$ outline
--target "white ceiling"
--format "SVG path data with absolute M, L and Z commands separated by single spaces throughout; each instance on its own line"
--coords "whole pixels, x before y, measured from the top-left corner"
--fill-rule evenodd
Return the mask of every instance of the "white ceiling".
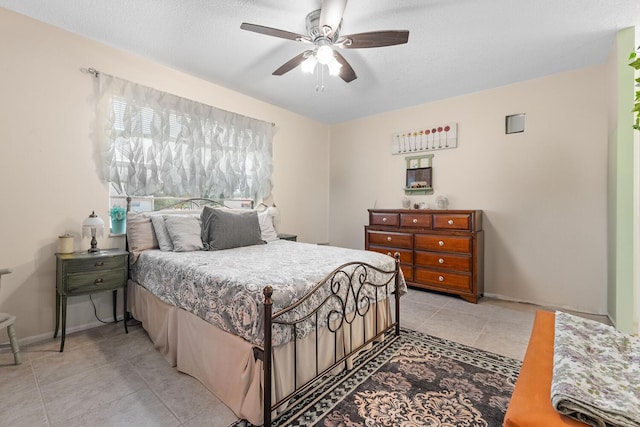
M 337 77 L 324 77 L 324 91 L 316 91 L 317 79 L 296 69 L 282 76 L 272 76 L 272 72 L 285 62 L 307 49 L 308 45 L 241 30 L 240 23 L 247 22 L 305 34 L 305 15 L 320 6 L 320 0 L 0 0 L 0 6 L 133 53 L 325 123 L 336 123 L 605 62 L 617 30 L 640 24 L 640 0 L 350 0 L 345 8 L 341 35 L 380 30 L 410 30 L 408 44 L 389 47 L 340 51 L 354 69 L 359 78 L 348 84 Z M 116 76 L 118 70 L 104 70 Z

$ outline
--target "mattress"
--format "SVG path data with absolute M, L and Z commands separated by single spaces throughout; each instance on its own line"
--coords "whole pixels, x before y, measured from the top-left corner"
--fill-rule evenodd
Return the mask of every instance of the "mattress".
M 293 304 L 333 271 L 348 262 L 360 262 L 376 267 L 358 266 L 357 279 L 377 282 L 382 274 L 378 269 L 393 272 L 396 261 L 387 255 L 366 251 L 278 240 L 264 244 L 217 251 L 165 252 L 158 250 L 145 250 L 131 268 L 131 278 L 164 302 L 189 312 L 224 331 L 234 334 L 255 345 L 262 345 L 264 337 L 263 290 L 267 284 L 273 287 L 273 313 Z M 339 291 L 340 295 L 353 294 L 348 300 L 347 311 L 353 311 L 355 307 L 386 299 L 394 287 L 393 281 L 389 287 L 376 290 L 368 286 L 360 295 L 357 289 L 350 288 L 347 278 L 341 276 L 345 283 L 340 282 Z M 273 344 L 278 345 L 291 341 L 293 333 L 299 339 L 315 330 L 314 322 L 309 321 L 294 329 L 275 326 L 273 334 Z M 327 286 L 323 292 L 315 293 L 313 297 L 299 307 L 299 313 L 308 313 L 309 308 L 319 306 L 321 301 L 329 296 L 331 287 Z M 400 294 L 406 293 L 406 283 L 400 276 Z M 325 325 L 328 317 L 321 314 L 319 327 Z M 329 304 L 325 312 L 333 309 Z

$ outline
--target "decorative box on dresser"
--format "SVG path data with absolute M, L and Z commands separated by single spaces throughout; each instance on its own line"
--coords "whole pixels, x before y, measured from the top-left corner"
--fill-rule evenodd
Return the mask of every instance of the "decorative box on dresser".
M 470 302 L 476 303 L 484 291 L 483 273 L 484 253 L 484 240 L 482 226 L 482 210 L 423 210 L 401 209 L 369 209 L 369 224 L 365 228 L 365 249 L 391 255 L 399 252 L 401 267 L 408 286 L 454 294 Z

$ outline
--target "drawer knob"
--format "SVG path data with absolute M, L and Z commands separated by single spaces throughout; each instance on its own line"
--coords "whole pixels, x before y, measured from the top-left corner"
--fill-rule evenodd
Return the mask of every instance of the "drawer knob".
M 382 222 L 387 222 L 387 218 L 385 217 L 383 217 L 382 220 Z
M 448 224 L 451 225 L 455 224 L 454 223 L 454 221 L 455 220 L 452 219 L 448 220 Z
M 438 245 L 442 247 L 443 245 L 444 247 L 444 241 L 440 240 L 438 243 Z
M 103 283 L 104 280 L 101 278 L 97 279 L 93 282 L 96 284 L 100 284 Z
M 415 224 L 419 223 L 418 222 L 417 218 L 414 218 L 412 222 Z
M 444 259 L 443 258 L 439 258 L 438 262 L 441 264 L 445 263 L 444 262 Z
M 392 237 L 390 236 L 388 236 L 387 239 L 388 242 L 391 242 L 392 241 Z
M 442 282 L 444 281 L 444 277 L 443 276 L 439 276 L 438 279 L 441 283 Z
M 104 266 L 104 262 L 97 262 L 93 265 L 96 267 L 100 267 Z

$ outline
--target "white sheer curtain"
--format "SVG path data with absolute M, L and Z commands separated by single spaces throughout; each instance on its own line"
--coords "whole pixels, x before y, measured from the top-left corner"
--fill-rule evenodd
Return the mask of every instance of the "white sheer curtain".
M 159 196 L 225 198 L 240 197 L 261 200 L 271 194 L 273 125 L 269 123 L 226 111 L 101 73 L 96 77 L 96 123 L 99 142 L 103 143 L 102 162 L 103 178 L 111 182 L 119 192 L 132 196 Z

